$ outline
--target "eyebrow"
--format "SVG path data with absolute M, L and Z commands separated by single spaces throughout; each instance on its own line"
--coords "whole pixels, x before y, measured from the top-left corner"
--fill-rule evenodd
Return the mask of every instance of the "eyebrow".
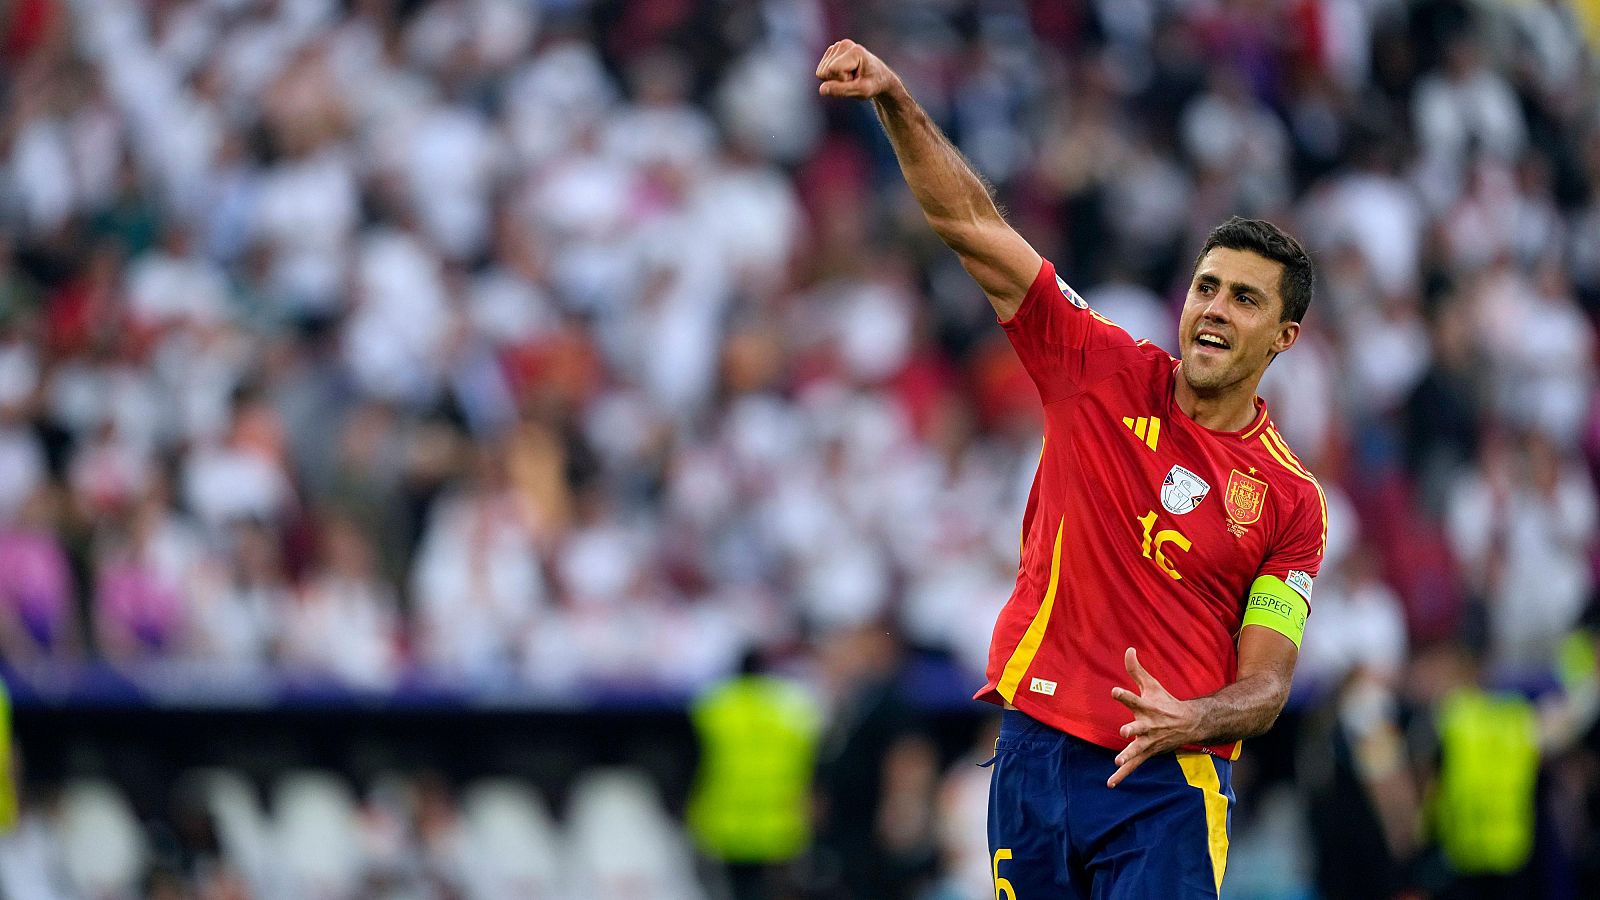
M 1266 293 L 1261 289 L 1247 283 L 1234 281 L 1226 285 L 1235 294 L 1249 294 L 1254 296 L 1264 303 L 1267 298 Z M 1198 276 L 1198 281 L 1219 287 L 1223 284 L 1220 278 L 1211 273 L 1203 273 Z

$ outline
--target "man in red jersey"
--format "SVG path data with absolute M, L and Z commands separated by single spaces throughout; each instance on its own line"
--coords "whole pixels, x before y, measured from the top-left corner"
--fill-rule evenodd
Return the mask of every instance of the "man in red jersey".
M 816 69 L 822 95 L 872 100 L 907 180 L 929 223 L 987 295 L 1045 405 L 1044 448 L 1023 519 L 1023 546 L 1016 586 L 994 629 L 983 699 L 1006 706 L 991 784 L 989 829 L 996 898 L 1217 897 L 1225 870 L 1231 765 L 1242 740 L 1269 729 L 1286 699 L 1326 536 L 1326 504 L 1320 489 L 1274 428 L 1255 389 L 1271 359 L 1294 345 L 1314 287 L 1311 260 L 1296 241 L 1267 222 L 1234 218 L 1214 229 L 1199 253 L 1179 323 L 1180 362 L 1147 342 L 1138 342 L 1092 310 L 1003 219 L 984 184 L 880 58 L 848 39 L 830 46 Z

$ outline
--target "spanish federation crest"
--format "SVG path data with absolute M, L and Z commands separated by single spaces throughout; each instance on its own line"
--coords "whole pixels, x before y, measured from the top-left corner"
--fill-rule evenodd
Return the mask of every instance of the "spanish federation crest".
M 1268 486 L 1266 482 L 1234 469 L 1230 474 L 1224 497 L 1224 508 L 1229 518 L 1237 525 L 1248 525 L 1257 521 L 1261 515 Z
M 1210 486 L 1196 474 L 1178 465 L 1174 465 L 1164 478 L 1160 493 L 1162 505 L 1168 511 L 1177 515 L 1185 514 L 1198 507 L 1209 492 Z

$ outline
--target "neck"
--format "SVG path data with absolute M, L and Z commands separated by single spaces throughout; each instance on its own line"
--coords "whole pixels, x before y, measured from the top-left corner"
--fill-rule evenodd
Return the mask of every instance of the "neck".
M 1196 391 L 1180 370 L 1175 381 L 1175 400 L 1181 411 L 1193 421 L 1207 429 L 1223 432 L 1241 431 L 1253 421 L 1257 413 L 1255 398 L 1259 377 L 1212 391 Z

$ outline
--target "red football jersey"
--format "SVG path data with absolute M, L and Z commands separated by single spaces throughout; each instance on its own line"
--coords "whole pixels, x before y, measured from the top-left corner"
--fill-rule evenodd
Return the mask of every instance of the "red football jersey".
M 1278 435 L 1259 397 L 1256 418 L 1241 432 L 1217 432 L 1198 425 L 1180 410 L 1173 395 L 1179 361 L 1147 341 L 1136 342 L 1122 329 L 1089 308 L 1046 261 L 1015 316 L 1002 324 L 1044 402 L 1044 445 L 1023 520 L 1021 560 L 1015 587 L 993 630 L 985 687 L 975 696 L 993 703 L 1008 702 L 1041 722 L 1096 744 L 1119 750 L 1128 743 L 1117 732 L 1133 715 L 1110 694 L 1114 685 L 1138 690 L 1123 666 L 1126 647 L 1136 647 L 1141 664 L 1179 700 L 1212 694 L 1237 678 L 1237 640 L 1249 587 L 1262 574 L 1280 577 L 1308 600 L 1326 542 L 1326 502 L 1319 485 Z M 1231 759 L 1237 757 L 1238 742 L 1200 749 Z

